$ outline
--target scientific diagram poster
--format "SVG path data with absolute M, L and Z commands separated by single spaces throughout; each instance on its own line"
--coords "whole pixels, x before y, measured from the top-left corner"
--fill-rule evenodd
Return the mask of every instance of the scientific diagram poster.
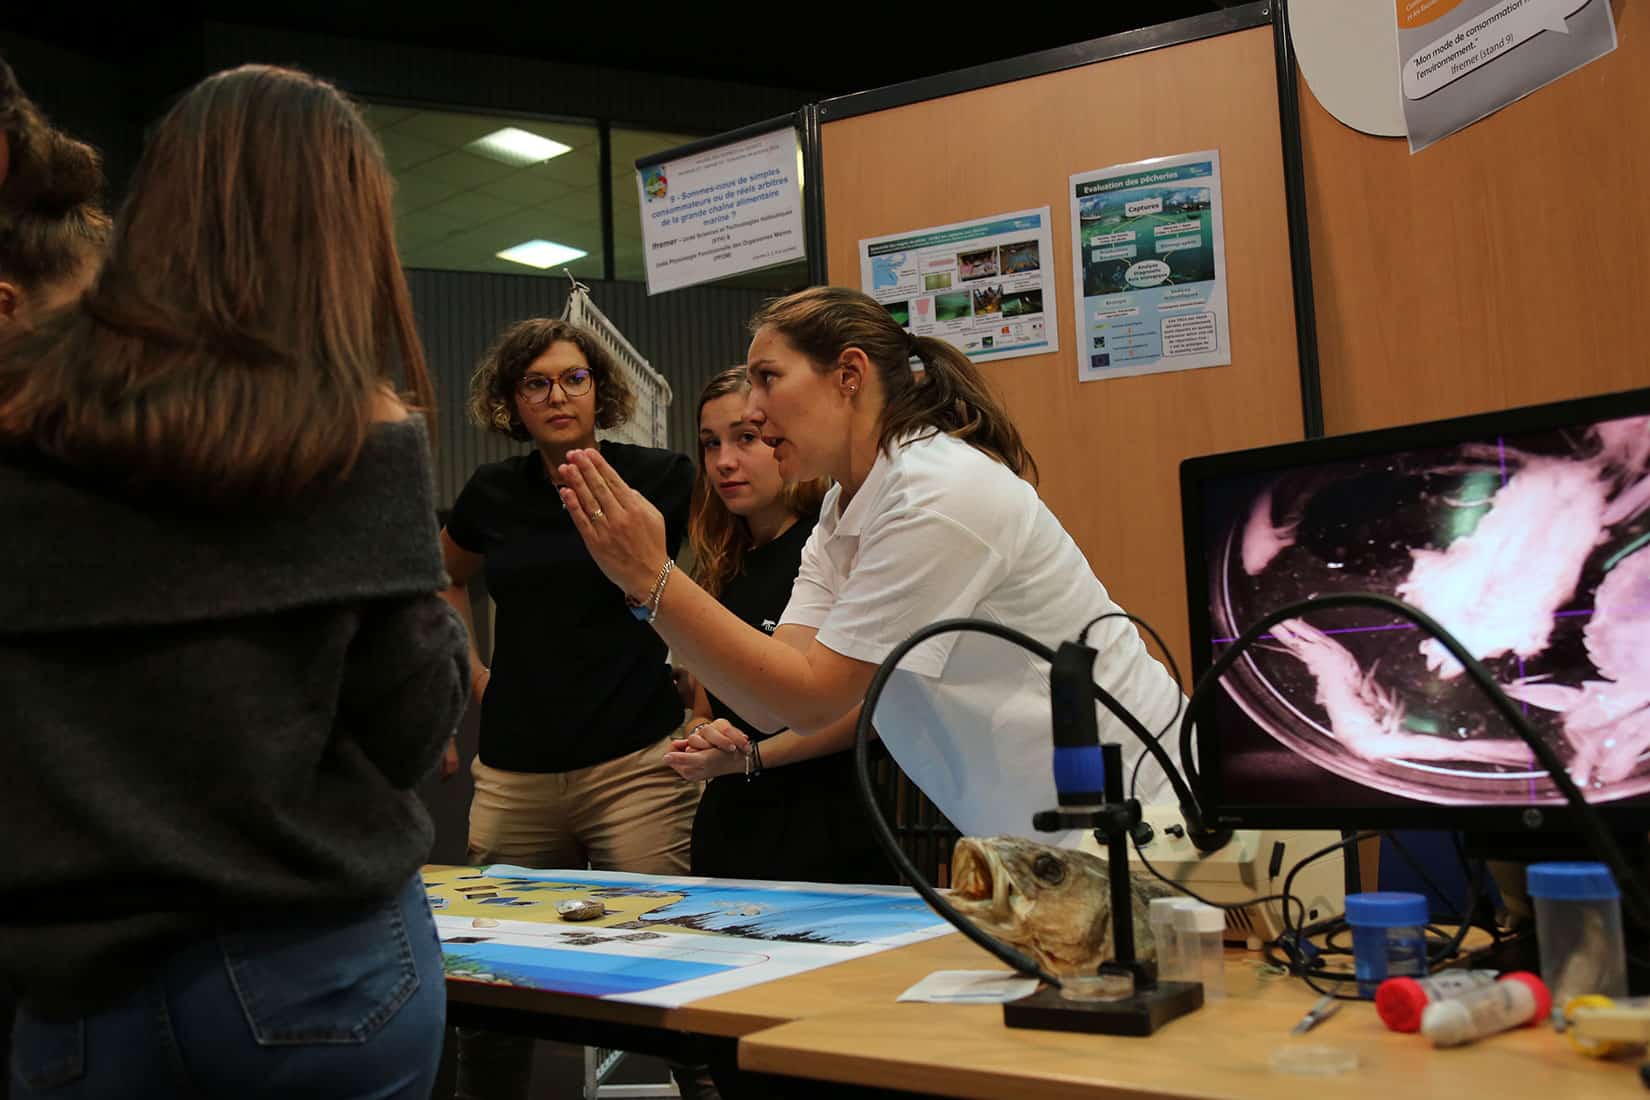
M 1079 380 L 1088 381 L 1230 364 L 1230 351 L 1219 154 L 1213 150 L 1122 164 L 1069 177 Z

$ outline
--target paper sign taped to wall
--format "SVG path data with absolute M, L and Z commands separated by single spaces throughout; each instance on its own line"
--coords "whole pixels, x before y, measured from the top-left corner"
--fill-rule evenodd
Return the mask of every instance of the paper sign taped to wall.
M 1398 50 L 1405 116 L 1412 152 L 1416 152 L 1612 51 L 1616 45 L 1615 27 L 1608 0 L 1395 0 Z

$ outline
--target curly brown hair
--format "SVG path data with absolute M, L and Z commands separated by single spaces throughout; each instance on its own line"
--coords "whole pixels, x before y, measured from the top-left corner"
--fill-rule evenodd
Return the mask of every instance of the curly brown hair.
M 594 374 L 596 406 L 596 428 L 615 428 L 627 422 L 634 412 L 636 397 L 611 354 L 590 328 L 562 319 L 534 318 L 515 323 L 502 333 L 479 363 L 471 379 L 470 412 L 477 425 L 524 443 L 532 438 L 516 413 L 515 392 L 528 367 L 553 344 L 564 341 L 577 346 Z

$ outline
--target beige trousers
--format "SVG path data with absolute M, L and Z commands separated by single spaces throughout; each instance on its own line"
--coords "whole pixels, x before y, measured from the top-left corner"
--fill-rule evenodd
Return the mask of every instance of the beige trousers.
M 469 821 L 468 861 L 472 864 L 505 863 L 538 868 L 612 870 L 663 875 L 688 873 L 691 830 L 701 786 L 683 780 L 663 762 L 670 736 L 634 752 L 590 767 L 557 773 L 521 773 L 491 768 L 476 757 L 473 763 L 474 792 Z

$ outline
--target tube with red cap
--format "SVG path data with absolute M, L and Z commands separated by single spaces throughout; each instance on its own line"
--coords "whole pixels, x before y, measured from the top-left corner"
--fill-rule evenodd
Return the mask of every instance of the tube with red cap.
M 1397 977 L 1385 979 L 1378 987 L 1375 998 L 1375 1007 L 1380 1018 L 1390 1030 L 1412 1033 L 1420 1030 L 1423 1011 L 1429 1004 L 1465 995 L 1494 983 L 1500 972 L 1493 970 L 1447 970 L 1425 978 Z
M 1495 983 L 1456 998 L 1443 1000 L 1427 1005 L 1422 1014 L 1421 1031 L 1437 1047 L 1460 1045 L 1491 1034 L 1546 1019 L 1551 1011 L 1551 997 L 1547 987 L 1538 976 L 1525 972 L 1513 972 L 1505 975 Z

